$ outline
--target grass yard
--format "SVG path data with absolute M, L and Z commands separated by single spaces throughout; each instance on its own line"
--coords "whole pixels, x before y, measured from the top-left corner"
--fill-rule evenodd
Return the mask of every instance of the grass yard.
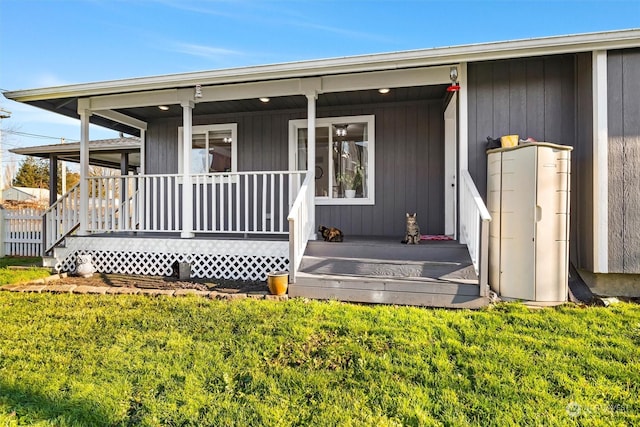
M 532 311 L 518 304 L 499 305 L 483 311 L 452 311 L 383 306 L 362 306 L 330 302 L 217 301 L 200 298 L 31 294 L 0 292 L 0 425 L 83 426 L 93 425 L 202 426 L 296 426 L 559 425 L 640 425 L 640 306 L 624 303 L 606 308 L 581 308 L 573 306 Z
M 0 260 L 0 286 L 7 284 L 14 283 L 27 282 L 49 276 L 51 274 L 49 270 L 50 269 L 40 268 L 42 264 L 42 259 L 38 257 L 2 257 Z M 6 267 L 11 266 L 33 267 L 33 268 L 13 270 Z

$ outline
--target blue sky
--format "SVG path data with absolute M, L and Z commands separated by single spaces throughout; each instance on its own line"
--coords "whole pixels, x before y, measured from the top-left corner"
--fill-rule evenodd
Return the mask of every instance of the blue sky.
M 154 75 L 303 60 L 527 38 L 633 28 L 640 28 L 640 0 L 506 1 L 363 1 L 173 0 L 0 0 L 0 90 L 14 90 Z M 4 164 L 13 160 L 5 148 L 60 142 L 56 138 L 79 139 L 80 131 L 79 122 L 6 100 L 0 95 L 0 106 L 12 112 L 12 118 L 2 120 Z M 91 139 L 113 137 L 114 132 L 92 128 Z M 37 138 L 14 133 L 44 135 L 51 138 Z

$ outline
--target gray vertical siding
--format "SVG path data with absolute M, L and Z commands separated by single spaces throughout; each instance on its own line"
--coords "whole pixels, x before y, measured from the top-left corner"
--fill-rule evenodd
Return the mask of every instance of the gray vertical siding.
M 572 154 L 572 180 L 577 191 L 571 191 L 571 214 L 577 232 L 571 236 L 570 249 L 571 260 L 576 266 L 593 272 L 593 254 L 594 250 L 593 241 L 593 108 L 592 75 L 592 53 L 577 54 L 576 65 L 578 71 L 576 75 L 576 96 L 577 110 L 576 139 L 575 148 Z
M 575 142 L 575 56 L 571 55 L 527 59 L 496 61 L 469 64 L 468 68 L 469 132 L 469 171 L 482 195 L 486 195 L 486 160 L 485 145 L 487 136 L 497 137 L 510 134 L 517 134 L 524 138 L 532 137 L 539 141 L 544 141 L 573 146 Z
M 609 272 L 614 273 L 640 273 L 640 49 L 628 49 L 628 50 L 608 52 L 608 119 L 609 137 L 608 141 L 609 171 Z
M 580 54 L 473 63 L 468 66 L 469 131 L 469 171 L 475 182 L 481 195 L 486 198 L 486 174 L 487 162 L 485 150 L 487 136 L 497 137 L 510 134 L 518 134 L 523 138 L 532 137 L 539 141 L 545 141 L 574 147 L 572 160 L 571 255 L 573 262 L 579 265 L 589 265 L 592 219 L 590 213 L 582 212 L 591 206 L 591 177 L 590 172 L 592 160 L 590 131 L 591 121 L 590 55 Z M 587 250 L 583 253 L 578 252 L 578 246 Z M 590 168 L 586 172 L 581 168 Z
M 348 235 L 403 236 L 405 229 L 405 212 L 418 212 L 418 221 L 424 234 L 439 234 L 444 232 L 444 139 L 442 102 L 414 102 L 358 107 L 323 109 L 319 111 L 319 116 L 326 117 L 374 114 L 376 122 L 375 137 L 376 174 L 375 179 L 375 205 L 339 206 L 318 206 L 316 210 L 316 223 L 339 227 Z
M 443 166 L 444 160 L 443 111 L 441 102 L 429 102 L 423 101 L 318 109 L 318 117 L 330 117 L 374 114 L 376 122 L 375 137 L 376 149 L 375 206 L 318 206 L 316 212 L 316 223 L 340 227 L 346 235 L 403 236 L 405 224 L 405 212 L 417 212 L 423 233 L 438 234 L 444 232 L 444 185 Z M 288 170 L 288 132 L 289 120 L 306 118 L 306 110 L 292 110 L 269 112 L 198 116 L 196 107 L 193 125 L 238 122 L 238 167 L 240 171 Z M 176 130 L 181 124 L 180 117 L 151 123 L 147 135 L 147 173 L 176 173 L 178 169 L 177 160 L 178 139 Z

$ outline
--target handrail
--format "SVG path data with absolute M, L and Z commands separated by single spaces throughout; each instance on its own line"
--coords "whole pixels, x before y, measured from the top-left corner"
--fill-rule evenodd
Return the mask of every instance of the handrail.
M 47 254 L 67 236 L 77 229 L 79 225 L 79 184 L 77 184 L 64 195 L 59 198 L 56 202 L 46 209 L 42 215 L 43 225 L 43 231 L 42 235 L 43 243 L 42 247 L 43 255 Z
M 489 231 L 489 223 L 491 220 L 491 216 L 478 191 L 468 171 L 463 169 L 461 172 L 462 183 L 460 195 L 460 242 L 466 244 L 470 254 L 476 273 L 479 277 L 480 293 L 481 296 L 487 296 L 488 292 L 488 253 Z
M 310 212 L 315 209 L 314 200 L 313 182 L 314 176 L 311 171 L 307 171 L 305 178 L 292 206 L 287 218 L 289 222 L 289 282 L 295 283 L 297 273 L 309 239 L 313 230 L 314 224 L 311 223 L 311 219 Z

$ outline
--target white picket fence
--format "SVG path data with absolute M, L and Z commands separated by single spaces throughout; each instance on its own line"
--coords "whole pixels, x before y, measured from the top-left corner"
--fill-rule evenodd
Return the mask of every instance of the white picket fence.
M 42 215 L 45 210 L 32 208 L 25 208 L 17 210 L 0 209 L 0 232 L 1 246 L 0 250 L 3 256 L 41 256 L 42 252 Z

